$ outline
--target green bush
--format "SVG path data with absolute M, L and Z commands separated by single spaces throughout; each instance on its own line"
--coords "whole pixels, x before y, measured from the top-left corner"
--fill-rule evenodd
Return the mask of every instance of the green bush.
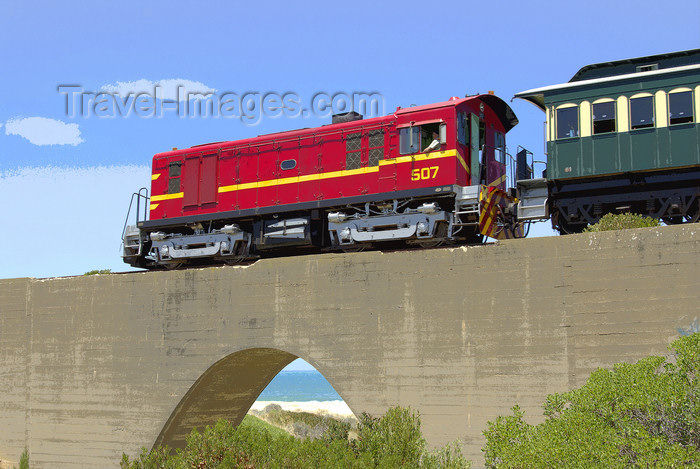
M 188 437 L 185 449 L 173 452 L 168 448 L 158 448 L 148 451 L 144 448 L 139 456 L 133 460 L 124 454 L 121 463 L 122 469 L 138 469 L 163 468 L 167 469 L 194 468 L 257 468 L 261 467 L 273 469 L 342 468 L 398 468 L 457 469 L 470 467 L 456 444 L 431 453 L 425 450 L 425 441 L 420 434 L 420 417 L 409 409 L 391 408 L 383 418 L 373 418 L 365 413 L 360 420 L 357 440 L 348 441 L 347 437 L 338 437 L 346 427 L 329 431 L 324 438 L 315 439 L 309 438 L 299 439 L 287 434 L 279 434 L 279 429 L 270 430 L 270 426 L 249 414 L 236 429 L 228 421 L 222 420 L 212 427 L 207 426 L 201 434 L 195 429 Z
M 675 364 L 657 355 L 641 360 L 635 364 L 618 364 L 611 370 L 600 369 L 594 372 L 583 387 L 570 392 L 548 396 L 544 405 L 545 422 L 535 426 L 527 424 L 523 419 L 523 412 L 515 405 L 512 415 L 498 418 L 489 424 L 485 434 L 487 442 L 483 449 L 488 468 L 547 468 L 556 467 L 579 468 L 606 467 L 614 468 L 641 467 L 700 467 L 700 332 L 676 340 L 670 347 L 675 353 Z
M 596 232 L 616 230 L 660 226 L 659 220 L 632 213 L 626 213 L 616 214 L 608 213 L 601 218 L 596 224 L 588 226 L 584 230 L 584 232 Z
M 364 412 L 360 417 L 357 430 L 359 435 L 355 443 L 356 451 L 360 454 L 370 457 L 374 467 L 382 467 L 378 464 L 383 461 L 390 465 L 385 467 L 419 467 L 421 455 L 425 452 L 426 443 L 420 432 L 420 419 L 416 413 L 405 408 L 395 407 L 390 409 L 382 418 L 374 418 Z
M 109 274 L 111 273 L 111 269 L 102 269 L 98 270 L 92 270 L 87 272 L 82 275 L 86 276 L 102 274 Z

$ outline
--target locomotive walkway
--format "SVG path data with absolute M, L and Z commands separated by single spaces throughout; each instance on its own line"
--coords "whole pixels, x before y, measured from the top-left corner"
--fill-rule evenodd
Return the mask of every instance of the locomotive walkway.
M 594 369 L 667 351 L 666 346 L 682 332 L 696 328 L 700 313 L 700 224 L 521 240 L 465 248 L 381 253 L 332 254 L 264 260 L 250 266 L 66 278 L 0 280 L 0 461 L 16 462 L 26 445 L 34 468 L 118 467 L 122 451 L 135 456 L 143 445 L 161 444 L 180 445 L 191 427 L 215 422 L 221 416 L 238 423 L 263 388 L 287 363 L 301 356 L 324 375 L 355 413 L 380 413 L 395 404 L 420 410 L 426 438 L 434 446 L 461 438 L 467 456 L 480 465 L 485 424 L 518 402 L 532 422 L 541 420 L 541 405 L 546 394 L 580 386 Z

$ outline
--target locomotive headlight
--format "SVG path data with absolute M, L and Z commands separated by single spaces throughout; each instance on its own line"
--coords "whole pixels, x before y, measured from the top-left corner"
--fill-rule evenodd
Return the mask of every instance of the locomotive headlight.
M 169 257 L 169 247 L 166 245 L 164 245 L 159 248 L 161 258 L 162 257 Z

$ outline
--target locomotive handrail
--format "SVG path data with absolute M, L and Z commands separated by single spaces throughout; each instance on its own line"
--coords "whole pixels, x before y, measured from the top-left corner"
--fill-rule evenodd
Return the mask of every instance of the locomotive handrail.
M 149 206 L 148 203 L 150 199 L 148 195 L 148 188 L 142 187 L 139 191 L 132 194 L 123 229 L 121 238 L 123 242 L 127 227 L 129 218 L 134 202 L 134 198 L 136 198 L 136 218 L 135 222 L 137 226 L 140 221 L 141 199 L 144 199 L 143 214 L 143 220 L 145 221 L 148 216 L 148 210 Z

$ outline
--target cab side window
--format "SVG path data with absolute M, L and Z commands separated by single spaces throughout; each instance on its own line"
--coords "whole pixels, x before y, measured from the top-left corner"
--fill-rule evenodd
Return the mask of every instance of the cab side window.
M 494 133 L 495 139 L 495 160 L 500 163 L 505 164 L 506 162 L 506 158 L 505 135 L 502 133 L 497 131 Z
M 459 143 L 466 146 L 468 143 L 468 119 L 466 113 L 458 113 L 458 117 L 457 122 L 458 126 L 457 131 L 458 129 L 458 139 Z
M 439 132 L 440 126 L 438 122 L 433 124 L 427 124 L 420 126 L 421 130 L 421 145 L 419 151 L 428 147 L 434 140 L 433 135 L 436 132 L 439 136 Z M 437 150 L 441 149 L 438 146 Z
M 400 145 L 400 153 L 402 155 L 421 152 L 429 146 L 434 141 L 434 134 L 438 134 L 438 139 L 443 140 L 439 137 L 441 129 L 439 121 L 434 123 L 425 124 L 418 126 L 406 127 L 399 130 Z M 436 150 L 440 150 L 439 146 Z
M 420 126 L 415 126 L 413 127 L 409 127 L 401 128 L 399 133 L 400 143 L 400 154 L 404 155 L 407 154 L 416 153 L 420 151 Z

